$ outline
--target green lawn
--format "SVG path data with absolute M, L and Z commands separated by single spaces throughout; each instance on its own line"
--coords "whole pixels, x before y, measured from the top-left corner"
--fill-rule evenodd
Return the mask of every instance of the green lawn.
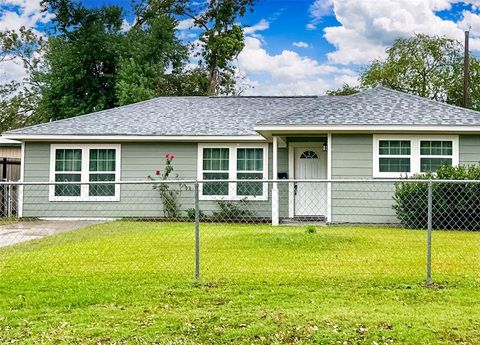
M 317 233 L 309 234 L 304 227 L 272 227 L 264 225 L 201 224 L 201 278 L 197 285 L 194 280 L 194 235 L 192 223 L 114 222 L 0 249 L 0 343 L 142 344 L 147 343 L 189 344 L 260 343 L 328 344 L 455 343 L 480 344 L 480 232 L 433 232 L 433 288 L 425 287 L 425 247 L 426 235 L 424 231 L 369 227 L 319 227 Z

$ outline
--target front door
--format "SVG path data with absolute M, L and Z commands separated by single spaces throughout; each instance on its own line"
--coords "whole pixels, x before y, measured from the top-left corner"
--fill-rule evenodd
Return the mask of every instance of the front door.
M 322 216 L 326 215 L 327 205 L 327 187 L 326 183 L 307 183 L 297 182 L 295 188 L 295 216 Z M 327 179 L 327 154 L 323 151 L 321 146 L 309 146 L 307 147 L 296 147 L 294 151 L 295 157 L 295 179 L 299 180 L 306 179 Z

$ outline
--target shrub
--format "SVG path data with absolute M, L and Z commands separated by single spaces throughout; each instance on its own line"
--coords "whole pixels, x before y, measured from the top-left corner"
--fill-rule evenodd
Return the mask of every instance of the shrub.
M 254 216 L 254 212 L 250 211 L 251 210 L 246 209 L 249 204 L 248 200 L 243 199 L 237 202 L 225 201 L 222 200 L 217 202 L 220 209 L 220 211 L 212 213 L 214 217 L 218 220 L 225 221 L 244 221 L 248 220 Z
M 195 220 L 195 208 L 190 208 L 186 210 L 187 214 L 187 216 L 189 219 L 190 220 Z M 200 209 L 199 211 L 199 219 L 200 219 L 204 218 L 204 214 Z
M 310 234 L 315 234 L 317 231 L 316 227 L 312 225 L 306 227 L 306 232 Z
M 436 174 L 425 174 L 412 176 L 412 179 L 441 180 L 479 180 L 479 183 L 432 183 L 432 229 L 453 229 L 480 230 L 480 165 L 474 165 L 455 167 L 445 166 L 439 168 Z M 426 228 L 428 220 L 428 183 L 399 182 L 395 184 L 394 203 L 393 207 L 402 225 L 407 228 Z
M 166 217 L 172 218 L 176 218 L 180 216 L 180 208 L 181 206 L 178 200 L 181 190 L 188 190 L 190 189 L 186 184 L 182 183 L 178 183 L 178 189 L 174 189 L 170 188 L 176 186 L 170 186 L 164 183 L 153 184 L 153 188 L 159 192 L 161 201 L 163 206 L 163 212 Z M 159 170 L 154 171 L 156 177 L 148 176 L 149 179 L 155 181 L 164 181 L 168 179 L 170 175 L 174 170 L 172 162 L 175 157 L 171 154 L 165 154 L 165 167 L 163 173 Z M 178 178 L 177 174 L 174 178 Z

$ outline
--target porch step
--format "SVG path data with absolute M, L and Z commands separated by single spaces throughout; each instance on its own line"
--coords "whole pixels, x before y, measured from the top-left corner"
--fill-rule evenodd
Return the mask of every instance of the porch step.
M 324 216 L 296 216 L 298 217 L 290 218 L 284 218 L 280 219 L 280 224 L 287 225 L 313 225 L 322 226 L 326 225 L 326 217 Z

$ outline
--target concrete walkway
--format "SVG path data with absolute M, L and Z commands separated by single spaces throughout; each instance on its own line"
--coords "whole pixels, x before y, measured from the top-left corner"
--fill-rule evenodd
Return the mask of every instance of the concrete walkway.
M 37 220 L 35 221 L 22 221 L 0 226 L 0 247 L 3 247 L 18 243 L 50 236 L 100 223 L 103 221 L 71 220 Z

